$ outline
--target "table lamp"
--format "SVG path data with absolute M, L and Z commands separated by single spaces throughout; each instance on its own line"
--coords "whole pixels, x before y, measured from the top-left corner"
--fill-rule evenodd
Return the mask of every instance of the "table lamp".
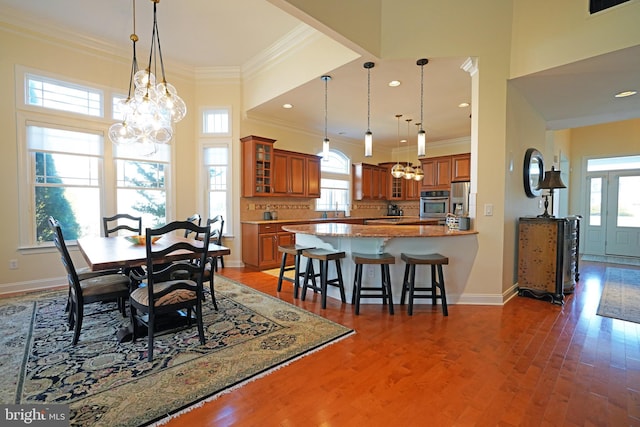
M 548 212 L 548 197 L 551 196 L 552 202 L 552 213 L 553 211 L 553 193 L 554 189 L 559 188 L 566 188 L 566 185 L 563 183 L 560 175 L 561 171 L 556 171 L 554 167 L 552 166 L 551 170 L 544 173 L 544 178 L 540 184 L 539 188 L 548 190 L 548 194 L 543 195 L 544 199 L 545 199 L 544 204 L 545 209 L 544 213 L 537 217 L 549 218 L 553 218 L 554 216 Z

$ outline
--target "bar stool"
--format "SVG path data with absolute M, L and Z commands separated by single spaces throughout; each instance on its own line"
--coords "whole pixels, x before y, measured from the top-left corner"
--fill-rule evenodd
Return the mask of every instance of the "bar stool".
M 284 245 L 278 246 L 278 250 L 282 253 L 282 258 L 278 280 L 277 291 L 280 292 L 282 285 L 282 281 L 285 280 L 294 284 L 294 298 L 298 298 L 300 284 L 299 282 L 299 278 L 304 277 L 305 273 L 300 271 L 300 258 L 304 250 L 313 249 L 315 247 L 293 244 L 289 245 Z M 288 254 L 294 256 L 294 262 L 293 266 L 286 266 Z M 289 271 L 294 271 L 294 277 L 290 278 L 283 275 Z
M 436 305 L 436 299 L 441 298 L 443 316 L 448 316 L 445 287 L 442 265 L 448 265 L 449 258 L 437 253 L 420 255 L 401 253 L 401 258 L 406 264 L 402 288 L 401 305 L 405 303 L 405 296 L 408 291 L 409 295 L 409 303 L 408 314 L 413 315 L 413 302 L 414 298 L 432 298 L 432 305 Z M 415 287 L 415 271 L 416 265 L 431 265 L 431 287 Z M 415 295 L 415 291 L 423 291 L 430 292 L 427 294 Z M 441 291 L 437 295 L 437 289 Z
M 370 254 L 352 253 L 352 258 L 356 266 L 354 278 L 354 287 L 352 297 L 352 302 L 355 306 L 355 314 L 359 316 L 360 301 L 361 297 L 370 298 L 382 298 L 384 304 L 388 304 L 389 314 L 394 315 L 389 266 L 391 264 L 395 264 L 395 257 L 389 253 L 375 254 Z M 362 287 L 363 265 L 366 264 L 381 265 L 381 287 L 376 287 L 371 286 L 367 287 Z M 362 294 L 362 291 L 375 291 L 379 293 L 372 293 Z
M 345 257 L 345 252 L 339 252 L 323 249 L 311 249 L 307 250 L 303 250 L 302 255 L 308 258 L 307 267 L 305 272 L 304 283 L 302 290 L 301 300 L 305 301 L 306 292 L 308 288 L 321 292 L 322 304 L 322 308 L 326 309 L 327 286 L 332 285 L 339 288 L 342 302 L 346 304 L 346 299 L 340 260 Z M 333 279 L 328 279 L 328 268 L 330 260 L 335 262 L 337 277 Z M 314 275 L 313 262 L 315 258 L 319 263 L 319 273 Z M 315 280 L 311 286 L 309 281 L 318 275 L 320 279 L 320 286 L 316 285 Z

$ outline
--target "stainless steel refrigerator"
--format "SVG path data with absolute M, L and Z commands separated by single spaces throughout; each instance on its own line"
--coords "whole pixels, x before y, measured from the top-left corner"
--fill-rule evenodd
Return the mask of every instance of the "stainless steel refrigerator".
M 470 186 L 470 182 L 455 182 L 451 183 L 450 200 L 450 209 L 452 213 L 458 216 L 469 216 L 469 202 Z

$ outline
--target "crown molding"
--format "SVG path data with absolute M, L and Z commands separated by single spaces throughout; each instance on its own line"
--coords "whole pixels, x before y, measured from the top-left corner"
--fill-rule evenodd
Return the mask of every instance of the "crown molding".
M 200 83 L 209 83 L 232 84 L 240 84 L 242 81 L 242 75 L 241 68 L 237 66 L 219 66 L 215 67 L 197 67 L 194 72 L 196 80 Z
M 242 66 L 242 74 L 245 79 L 251 78 L 260 72 L 270 68 L 282 62 L 296 53 L 302 50 L 308 45 L 321 38 L 322 34 L 306 24 L 301 23 L 292 30 L 270 46 L 246 62 Z

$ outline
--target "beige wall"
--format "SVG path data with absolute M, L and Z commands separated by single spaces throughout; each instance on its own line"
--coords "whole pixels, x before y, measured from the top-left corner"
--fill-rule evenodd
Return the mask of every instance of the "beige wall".
M 515 0 L 514 4 L 511 64 L 511 77 L 514 78 L 636 45 L 640 42 L 640 2 L 632 1 L 593 15 L 588 12 L 588 0 L 547 0 L 531 1 Z

